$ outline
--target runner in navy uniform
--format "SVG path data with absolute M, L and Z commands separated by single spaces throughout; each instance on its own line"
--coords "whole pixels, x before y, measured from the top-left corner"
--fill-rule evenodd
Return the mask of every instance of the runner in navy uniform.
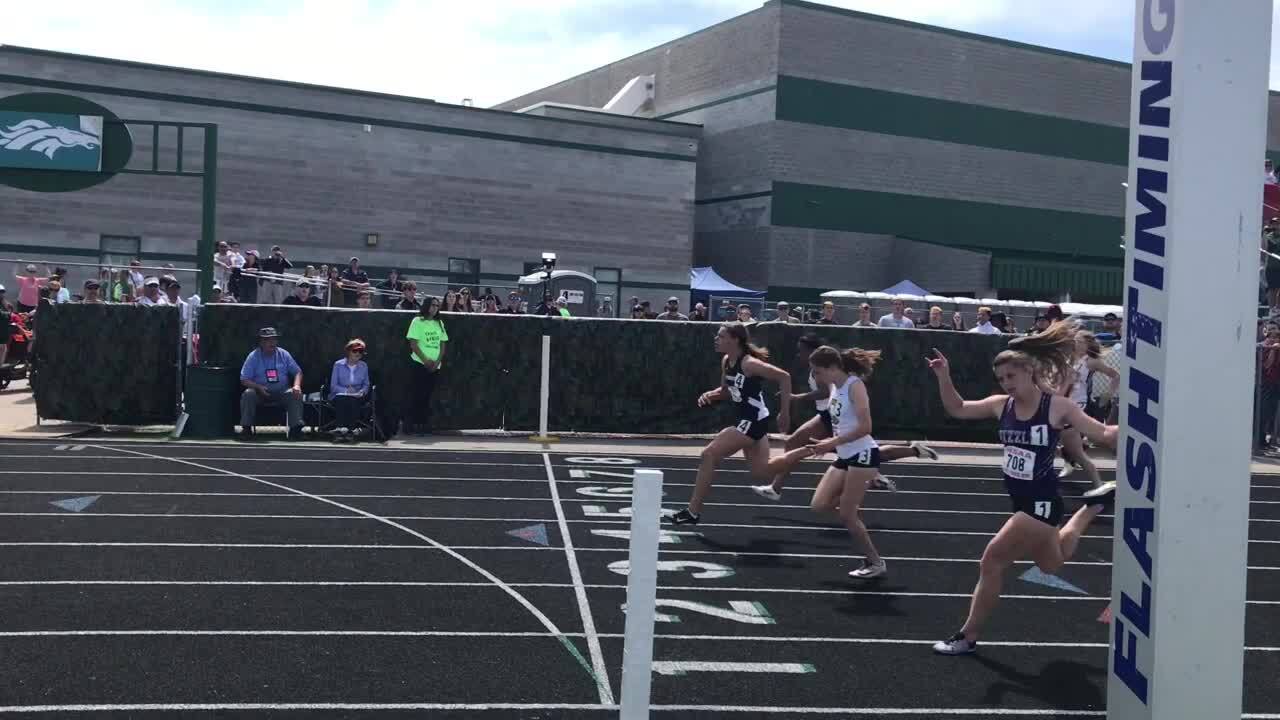
M 988 545 L 981 560 L 980 574 L 966 623 L 958 633 L 934 645 L 934 652 L 951 656 L 975 652 L 982 627 L 999 601 L 1004 572 L 1015 562 L 1029 556 L 1044 573 L 1055 574 L 1073 554 L 1081 536 L 1095 517 L 1114 499 L 1114 481 L 1085 494 L 1085 503 L 1062 528 L 1058 527 L 1064 511 L 1053 461 L 1061 429 L 1068 424 L 1095 442 L 1114 448 L 1118 427 L 1104 425 L 1091 418 L 1071 400 L 1045 389 L 1050 377 L 1067 377 L 1072 370 L 1073 327 L 1059 322 L 1041 334 L 1009 340 L 1008 349 L 996 356 L 993 368 L 1004 395 L 994 395 L 979 401 L 966 401 L 959 395 L 950 379 L 948 359 L 935 349 L 929 365 L 937 377 L 943 405 L 950 416 L 962 419 L 998 419 L 1004 452 L 1004 479 L 1015 511 Z
M 808 380 L 810 392 L 794 396 L 794 400 L 814 400 L 818 414 L 806 422 L 787 438 L 784 448 L 787 453 L 807 447 L 817 441 L 832 437 L 833 423 L 829 408 L 832 386 L 819 383 L 811 367 Z M 881 447 L 881 463 L 909 457 L 937 460 L 939 454 L 922 442 L 913 442 L 908 446 Z M 769 500 L 778 501 L 794 464 L 811 455 L 801 453 L 793 456 L 794 462 L 784 463 L 785 467 L 767 484 L 751 487 L 755 493 Z M 813 352 L 824 345 L 822 339 L 814 334 L 806 334 L 798 340 L 799 359 L 808 365 Z M 867 489 L 885 489 L 895 493 L 898 489 L 896 483 L 877 472 L 870 481 Z
M 705 407 L 728 398 L 734 403 L 737 414 L 735 425 L 722 430 L 702 452 L 695 486 L 687 508 L 670 517 L 671 522 L 676 525 L 695 524 L 699 521 L 705 499 L 710 492 L 716 468 L 721 460 L 741 451 L 750 465 L 752 476 L 764 479 L 771 478 L 777 472 L 770 469 L 770 451 L 767 434 L 770 415 L 764 396 L 764 380 L 775 382 L 781 387 L 781 401 L 778 422 L 780 432 L 786 432 L 789 425 L 789 408 L 791 397 L 791 378 L 789 373 L 767 363 L 768 351 L 751 344 L 747 327 L 739 323 L 728 323 L 721 326 L 715 337 L 715 351 L 723 354 L 722 363 L 723 378 L 721 386 L 699 396 L 698 407 Z

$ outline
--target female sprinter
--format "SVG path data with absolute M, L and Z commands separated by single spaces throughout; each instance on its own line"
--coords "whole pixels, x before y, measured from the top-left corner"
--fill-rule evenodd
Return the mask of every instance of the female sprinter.
M 789 408 L 791 396 L 791 378 L 789 373 L 766 362 L 769 352 L 752 344 L 746 326 L 739 323 L 726 323 L 720 327 L 715 338 L 715 350 L 722 355 L 723 382 L 720 387 L 702 394 L 698 400 L 699 407 L 706 407 L 727 397 L 735 404 L 738 418 L 736 425 L 722 430 L 702 452 L 694 489 L 687 508 L 670 517 L 671 522 L 676 525 L 695 524 L 699 522 L 704 502 L 711 489 L 716 467 L 721 460 L 740 452 L 749 463 L 752 475 L 763 479 L 773 477 L 769 467 L 770 453 L 767 434 L 770 412 L 765 402 L 763 385 L 765 380 L 776 382 L 781 388 L 781 401 L 778 422 L 780 432 L 786 432 L 789 424 Z
M 815 372 L 811 370 L 808 381 L 811 392 L 795 396 L 795 400 L 814 399 L 818 414 L 803 424 L 786 440 L 785 451 L 789 453 L 794 450 L 807 447 L 814 441 L 830 438 L 833 432 L 833 421 L 828 409 L 833 388 L 829 385 L 821 385 L 817 380 Z M 913 442 L 907 447 L 882 447 L 880 459 L 882 463 L 908 457 L 938 459 L 937 453 L 923 443 Z M 773 477 L 771 483 L 751 487 L 757 495 L 773 501 L 778 501 L 794 463 L 789 463 Z M 802 336 L 798 342 L 798 353 L 805 363 L 811 363 L 811 354 L 823 345 L 821 338 L 811 333 Z M 895 482 L 877 472 L 868 487 L 872 489 L 886 489 L 896 493 L 898 488 Z
M 995 357 L 993 369 L 1004 393 L 978 401 L 965 401 L 957 392 L 950 377 L 948 360 L 937 350 L 928 362 L 937 377 L 943 405 L 950 416 L 962 419 L 998 419 L 1000 439 L 1004 446 L 1004 480 L 1013 504 L 1013 513 L 985 549 L 967 621 L 958 633 L 934 645 L 934 652 L 950 656 L 975 652 L 983 626 L 998 603 L 1004 572 L 1015 562 L 1029 556 L 1044 573 L 1056 573 L 1073 554 L 1085 529 L 1114 497 L 1115 482 L 1086 493 L 1085 503 L 1062 528 L 1057 527 L 1063 515 L 1063 501 L 1059 494 L 1059 481 L 1052 464 L 1061 429 L 1069 424 L 1097 443 L 1115 447 L 1117 427 L 1101 425 L 1068 399 L 1043 389 L 1047 378 L 1068 376 L 1075 340 L 1072 326 L 1059 322 L 1041 334 L 1011 339 L 1007 349 Z
M 811 500 L 811 508 L 818 513 L 838 512 L 855 545 L 866 556 L 863 565 L 849 573 L 852 578 L 869 579 L 884 576 L 888 570 L 885 561 L 879 555 L 858 513 L 869 483 L 875 478 L 880 461 L 880 450 L 871 435 L 872 424 L 868 392 L 864 382 L 880 357 L 880 352 L 854 348 L 841 352 L 828 345 L 814 351 L 810 357 L 813 373 L 819 384 L 833 386 L 829 408 L 834 427 L 834 436 L 810 446 L 815 455 L 835 451 L 838 457 L 824 474 Z
M 1100 373 L 1111 380 L 1110 396 L 1114 397 L 1120 382 L 1119 373 L 1100 359 L 1101 347 L 1094 334 L 1086 330 L 1076 330 L 1072 359 L 1072 368 L 1061 387 L 1060 394 L 1067 397 L 1083 411 L 1087 406 L 1090 390 L 1088 380 L 1090 371 Z M 1096 489 L 1103 484 L 1096 467 L 1085 451 L 1080 432 L 1074 428 L 1064 428 L 1061 437 L 1063 459 L 1066 464 L 1058 477 L 1065 478 L 1070 474 L 1073 464 L 1083 469 L 1089 479 L 1091 488 Z

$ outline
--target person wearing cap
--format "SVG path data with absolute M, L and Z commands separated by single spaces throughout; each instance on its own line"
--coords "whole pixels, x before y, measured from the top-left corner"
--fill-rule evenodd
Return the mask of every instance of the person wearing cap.
M 270 256 L 259 261 L 259 265 L 262 272 L 272 274 L 273 277 L 263 278 L 260 284 L 258 301 L 264 304 L 281 304 L 286 296 L 286 286 L 284 281 L 278 277 L 294 267 L 287 258 L 282 248 L 278 245 L 274 245 L 271 249 Z
M 134 293 L 140 292 L 144 285 L 145 279 L 145 275 L 141 269 L 142 263 L 140 259 L 132 259 L 129 264 L 129 278 L 131 287 L 134 289 Z
M 709 320 L 708 310 L 705 304 L 700 302 L 696 303 L 690 316 L 690 320 L 700 322 Z
M 369 369 L 364 361 L 366 346 L 364 341 L 357 338 L 349 341 L 345 347 L 346 355 L 334 363 L 329 384 L 329 399 L 334 409 L 336 417 L 336 428 L 333 434 L 333 442 L 350 442 L 355 440 L 353 429 L 359 427 L 360 413 L 371 388 Z
M 687 321 L 689 318 L 679 312 L 679 299 L 673 296 L 668 298 L 666 304 L 665 311 L 657 316 L 656 320 Z
M 226 293 L 222 287 L 218 285 L 214 285 L 212 288 L 209 304 L 230 304 L 235 303 L 234 297 Z
M 554 301 L 554 311 L 550 314 L 566 318 L 571 317 L 571 314 L 567 307 L 568 303 L 567 299 L 565 297 L 561 296 Z
M 737 306 L 737 321 L 744 323 L 755 322 L 751 306 L 744 303 Z
M 302 391 L 303 375 L 300 367 L 289 353 L 279 346 L 279 334 L 274 327 L 264 327 L 258 333 L 259 347 L 248 354 L 240 372 L 241 385 L 245 388 L 241 395 L 241 438 L 247 440 L 252 438 L 257 408 L 281 406 L 286 407 L 288 436 L 290 440 L 299 437 L 302 424 Z
M 160 283 L 159 279 L 155 277 L 147 277 L 143 283 L 141 294 L 136 299 L 136 304 L 144 306 L 157 306 L 161 304 Z
M 1119 342 L 1122 338 L 1122 323 L 1118 315 L 1113 312 L 1107 312 L 1103 318 L 1103 330 L 1096 335 L 1096 339 L 1104 345 L 1112 345 Z
M 775 307 L 775 321 L 785 323 L 794 323 L 798 320 L 790 313 L 790 307 L 788 302 L 784 301 L 779 301 Z
M 287 305 L 317 307 L 323 307 L 321 301 L 311 293 L 311 287 L 305 280 L 297 283 L 294 294 L 284 299 L 283 304 Z
M 423 301 L 419 316 L 411 321 L 405 336 L 411 353 L 411 399 L 408 416 L 404 420 L 405 432 L 423 435 L 431 433 L 431 399 L 448 345 L 449 337 L 440 315 L 441 301 L 437 298 L 428 296 Z
M 159 304 L 178 307 L 180 310 L 180 317 L 185 324 L 189 319 L 191 310 L 189 303 L 182 299 L 180 295 L 182 287 L 181 283 L 176 277 L 170 276 L 166 276 L 162 281 L 163 294 Z
M 1063 320 L 1065 316 L 1060 306 L 1056 304 L 1052 304 L 1046 309 L 1045 315 L 1051 324 Z
M 350 307 L 356 306 L 358 299 L 358 293 L 362 290 L 366 290 L 370 287 L 368 274 L 360 267 L 360 261 L 358 257 L 352 257 L 347 268 L 342 271 L 340 276 L 345 306 Z
M 52 273 L 46 265 L 46 276 L 38 276 L 36 265 L 28 264 L 25 268 L 25 275 L 19 272 L 15 272 L 15 276 L 18 286 L 18 306 L 19 312 L 29 312 L 37 306 L 40 296 L 39 291 L 41 286 L 49 281 L 49 277 Z
M 85 281 L 82 303 L 91 304 L 100 304 L 105 303 L 100 294 L 101 284 L 97 279 L 90 279 Z M 0 294 L 4 290 L 0 288 Z

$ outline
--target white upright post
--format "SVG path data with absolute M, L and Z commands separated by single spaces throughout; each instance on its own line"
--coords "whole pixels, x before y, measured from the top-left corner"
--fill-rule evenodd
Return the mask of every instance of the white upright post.
M 548 435 L 549 415 L 550 381 L 550 357 L 551 339 L 549 335 L 543 335 L 541 350 L 540 406 L 539 430 L 538 434 L 532 437 L 533 441 L 545 443 L 554 442 L 558 439 Z
M 1123 430 L 1117 450 L 1119 492 L 1115 524 L 1111 645 L 1107 708 L 1111 720 L 1222 720 L 1241 717 L 1254 354 L 1272 11 L 1272 0 L 1137 0 L 1126 231 L 1125 361 L 1121 421 Z
M 659 470 L 637 469 L 634 475 L 629 549 L 627 597 L 621 693 L 621 720 L 647 720 L 649 716 L 658 555 L 663 475 Z

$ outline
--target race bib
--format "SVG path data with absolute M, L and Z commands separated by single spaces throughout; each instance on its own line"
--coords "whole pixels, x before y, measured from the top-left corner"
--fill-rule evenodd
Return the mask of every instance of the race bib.
M 1029 481 L 1033 479 L 1035 464 L 1035 453 L 1024 449 L 1005 445 L 1004 452 L 1004 472 L 1007 476 L 1024 481 Z

